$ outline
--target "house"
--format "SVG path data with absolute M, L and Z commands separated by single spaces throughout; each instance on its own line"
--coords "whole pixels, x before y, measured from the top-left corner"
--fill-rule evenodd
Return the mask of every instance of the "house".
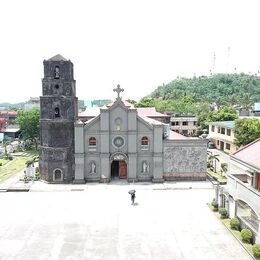
M 227 208 L 230 217 L 236 217 L 240 219 L 242 226 L 250 229 L 255 234 L 255 243 L 260 243 L 260 231 L 259 227 L 260 215 L 260 138 L 259 138 L 236 152 L 230 156 L 230 170 L 227 176 L 227 185 L 220 194 L 220 205 Z
M 198 126 L 198 118 L 194 116 L 174 115 L 172 115 L 170 119 L 170 129 L 178 133 L 182 134 L 186 136 L 195 136 L 197 132 Z
M 216 148 L 225 152 L 229 154 L 233 153 L 238 150 L 238 148 L 234 143 L 234 139 L 235 141 L 234 135 L 235 121 L 223 121 L 221 122 L 208 122 L 209 128 L 209 133 L 207 138 L 215 144 Z
M 19 138 L 21 134 L 21 132 L 20 127 L 17 125 L 10 125 L 6 127 L 3 132 L 5 137 L 9 137 L 7 138 L 12 139 Z
M 16 111 L 10 110 L 0 110 L 0 118 L 4 118 L 8 124 L 12 124 L 15 120 L 17 116 L 18 113 Z

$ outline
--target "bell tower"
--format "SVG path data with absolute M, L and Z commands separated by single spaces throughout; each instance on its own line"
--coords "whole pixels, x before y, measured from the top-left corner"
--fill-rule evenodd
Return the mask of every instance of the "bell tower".
M 57 55 L 48 60 L 44 60 L 44 77 L 42 80 L 42 95 L 40 98 L 40 107 L 41 111 L 40 116 L 40 153 L 39 164 L 41 179 L 47 182 L 54 183 L 66 183 L 71 182 L 74 178 L 74 170 L 75 166 L 74 153 L 74 125 L 77 115 L 77 102 L 75 82 L 73 75 L 73 63 L 60 55 Z

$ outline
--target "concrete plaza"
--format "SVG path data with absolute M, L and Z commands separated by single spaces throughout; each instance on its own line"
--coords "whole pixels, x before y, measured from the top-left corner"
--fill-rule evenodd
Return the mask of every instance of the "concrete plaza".
M 0 192 L 0 259 L 88 259 L 92 260 L 129 259 L 156 259 L 160 260 L 173 259 L 198 259 L 202 260 L 219 259 L 241 260 L 250 258 L 243 248 L 209 209 L 206 203 L 212 200 L 214 193 L 210 183 L 191 183 L 141 184 L 131 185 L 124 183 L 73 185 L 50 185 L 38 182 L 31 186 L 31 192 Z M 128 189 L 136 188 L 136 199 L 137 205 L 131 206 Z

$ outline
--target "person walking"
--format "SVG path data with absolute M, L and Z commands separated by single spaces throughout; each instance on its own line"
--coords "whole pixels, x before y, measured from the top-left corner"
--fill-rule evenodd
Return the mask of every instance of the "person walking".
M 131 194 L 131 197 L 132 205 L 134 205 L 135 199 L 136 197 L 135 192 Z

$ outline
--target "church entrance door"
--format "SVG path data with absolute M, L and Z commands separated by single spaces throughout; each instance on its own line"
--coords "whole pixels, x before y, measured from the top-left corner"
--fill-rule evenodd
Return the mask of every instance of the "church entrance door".
M 126 177 L 127 179 L 127 165 L 125 161 L 119 161 L 119 178 L 125 179 Z
M 111 164 L 111 177 L 112 179 L 116 179 L 118 178 L 123 179 L 127 178 L 127 165 L 125 161 L 124 160 L 120 161 L 113 160 Z

